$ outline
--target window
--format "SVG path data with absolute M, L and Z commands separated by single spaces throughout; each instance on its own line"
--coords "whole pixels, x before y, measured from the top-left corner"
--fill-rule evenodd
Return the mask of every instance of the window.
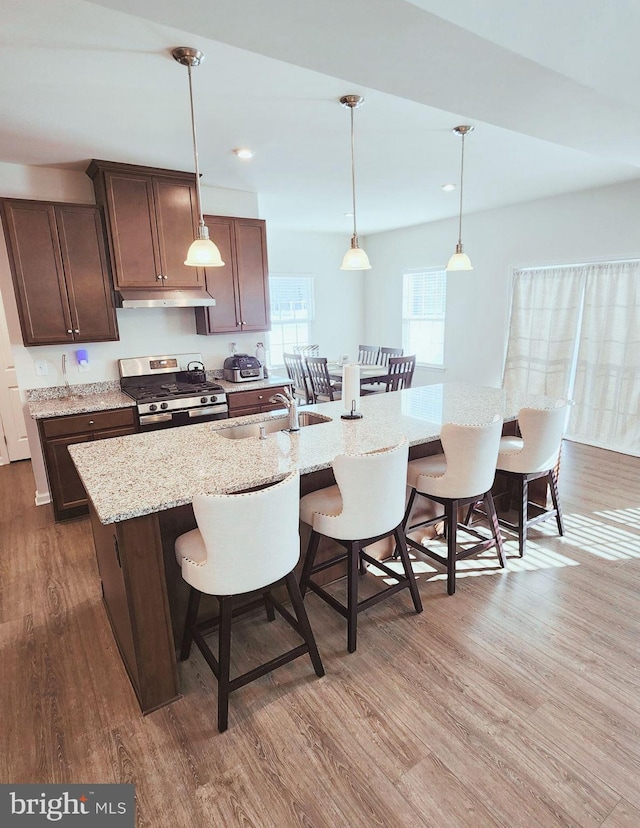
M 446 295 L 446 270 L 404 273 L 403 284 L 402 343 L 405 354 L 416 354 L 418 363 L 440 367 L 444 366 L 444 350 Z
M 269 281 L 270 289 L 271 330 L 268 334 L 268 362 L 272 365 L 284 365 L 283 353 L 292 351 L 294 346 L 311 344 L 314 313 L 313 293 L 314 289 L 314 277 L 309 275 L 270 275 Z

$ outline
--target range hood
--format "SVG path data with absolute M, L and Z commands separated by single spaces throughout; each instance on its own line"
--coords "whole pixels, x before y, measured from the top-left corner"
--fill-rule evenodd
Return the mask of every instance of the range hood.
M 168 290 L 156 291 L 140 289 L 122 289 L 118 291 L 121 308 L 194 307 L 215 306 L 216 300 L 207 292 L 203 289 L 199 290 Z

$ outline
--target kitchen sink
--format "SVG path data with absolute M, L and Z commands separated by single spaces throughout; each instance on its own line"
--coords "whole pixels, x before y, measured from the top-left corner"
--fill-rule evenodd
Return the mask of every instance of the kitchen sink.
M 242 439 L 260 436 L 262 427 L 267 434 L 288 430 L 289 420 L 288 416 L 282 416 L 282 417 L 267 419 L 258 422 L 243 424 L 217 430 L 216 434 L 229 439 Z M 331 422 L 332 418 L 313 412 L 302 411 L 298 413 L 299 424 L 301 428 L 317 424 Z

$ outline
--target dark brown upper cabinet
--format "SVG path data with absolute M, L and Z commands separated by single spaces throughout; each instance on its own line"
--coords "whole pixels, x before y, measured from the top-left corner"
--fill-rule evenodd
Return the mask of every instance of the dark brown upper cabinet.
M 204 284 L 204 270 L 184 265 L 188 250 L 196 235 L 198 220 L 197 196 L 195 174 L 97 160 L 93 160 L 86 171 L 93 180 L 97 203 L 104 207 L 116 288 L 175 289 L 201 288 Z
M 197 334 L 263 331 L 270 329 L 270 314 L 265 221 L 257 219 L 205 215 L 204 219 L 212 239 L 220 250 L 225 266 L 205 269 L 206 289 L 216 300 L 216 305 L 211 307 L 199 307 L 195 309 Z
M 115 340 L 119 339 L 100 208 L 94 206 L 11 199 L 3 199 L 1 205 L 3 223 L 24 343 L 28 346 L 56 344 L 70 342 L 91 342 Z

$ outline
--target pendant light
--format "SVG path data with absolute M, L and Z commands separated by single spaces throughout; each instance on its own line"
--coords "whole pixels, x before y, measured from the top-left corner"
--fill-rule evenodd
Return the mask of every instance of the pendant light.
M 461 125 L 454 128 L 453 131 L 461 136 L 461 162 L 460 185 L 459 231 L 458 240 L 455 252 L 449 259 L 446 269 L 448 271 L 465 271 L 474 270 L 469 257 L 464 252 L 462 242 L 462 211 L 463 189 L 464 151 L 464 143 L 465 137 L 469 132 L 473 131 L 474 127 L 469 125 Z
M 340 269 L 353 271 L 358 270 L 367 270 L 371 268 L 366 252 L 359 247 L 358 243 L 356 215 L 354 140 L 354 110 L 362 105 L 364 101 L 364 97 L 357 95 L 346 95 L 340 98 L 340 103 L 344 106 L 350 108 L 351 130 L 351 160 L 353 231 L 350 248 L 344 256 Z
M 204 58 L 203 53 L 192 47 L 178 47 L 173 50 L 172 55 L 175 60 L 182 65 L 187 66 L 188 70 L 192 134 L 195 166 L 197 201 L 199 220 L 196 238 L 190 246 L 184 264 L 188 266 L 201 267 L 219 267 L 224 265 L 219 249 L 210 239 L 208 229 L 204 222 L 201 197 L 199 165 L 194 111 L 191 67 L 199 66 Z

